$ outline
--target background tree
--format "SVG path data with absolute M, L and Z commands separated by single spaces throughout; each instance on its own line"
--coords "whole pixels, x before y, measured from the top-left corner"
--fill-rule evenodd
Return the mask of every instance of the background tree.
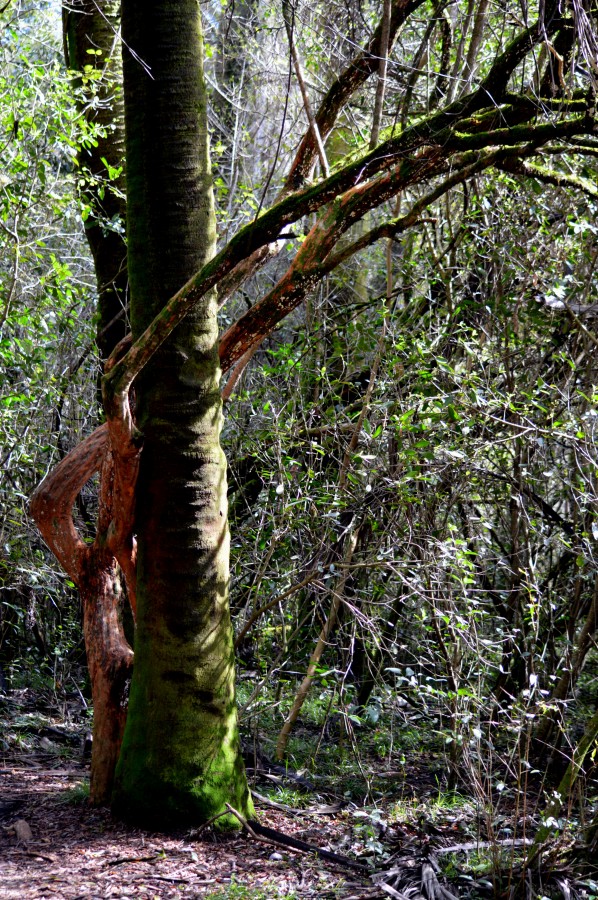
M 65 55 L 80 113 L 92 136 L 87 141 L 82 133 L 76 161 L 85 232 L 93 257 L 97 284 L 96 337 L 100 367 L 128 331 L 127 293 L 128 287 L 124 225 L 126 207 L 124 193 L 124 118 L 119 27 L 120 4 L 110 3 L 80 2 L 63 7 L 63 34 Z M 109 476 L 102 480 L 95 541 L 87 543 L 77 538 L 70 517 L 80 486 L 95 470 L 84 459 L 71 457 L 62 468 L 70 488 L 64 492 L 59 509 L 54 509 L 55 520 L 65 526 L 72 541 L 57 548 L 58 558 L 80 591 L 83 609 L 83 628 L 94 710 L 91 800 L 104 803 L 110 796 L 125 723 L 133 653 L 124 635 L 122 620 L 123 606 L 121 568 L 126 571 L 134 565 L 134 547 L 131 539 L 118 560 L 113 549 L 114 541 L 109 529 L 113 519 L 113 491 Z M 95 463 L 102 455 L 91 450 Z M 134 611 L 134 593 L 129 598 Z M 34 501 L 32 509 L 35 514 L 38 507 Z
M 93 127 L 96 139 L 83 145 L 79 153 L 78 164 L 86 235 L 93 256 L 98 290 L 97 319 L 97 340 L 100 358 L 104 362 L 129 331 L 127 312 L 127 272 L 124 233 L 126 214 L 124 164 L 124 115 L 122 89 L 122 59 L 120 51 L 120 4 L 116 2 L 92 2 L 88 0 L 76 0 L 63 6 L 63 33 L 66 65 L 73 72 L 73 83 L 82 114 Z

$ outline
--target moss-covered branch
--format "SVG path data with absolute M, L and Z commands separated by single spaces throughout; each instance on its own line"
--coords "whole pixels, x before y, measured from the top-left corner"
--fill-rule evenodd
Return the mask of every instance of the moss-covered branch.
M 505 160 L 509 154 L 521 151 L 501 148 L 483 153 L 474 151 L 457 156 L 451 161 L 454 171 L 423 197 L 415 203 L 409 212 L 397 219 L 383 223 L 366 233 L 336 254 L 332 252 L 339 239 L 349 227 L 382 202 L 410 185 L 410 179 L 417 181 L 418 169 L 405 163 L 378 180 L 351 192 L 337 201 L 310 231 L 290 267 L 273 289 L 225 332 L 220 341 L 221 366 L 224 373 L 250 353 L 304 298 L 307 292 L 326 275 L 355 254 L 384 237 L 393 237 L 414 226 L 426 208 L 455 186 L 484 170 Z M 442 174 L 446 161 L 431 154 L 427 159 L 423 153 L 421 159 L 435 171 L 428 170 L 428 176 Z M 533 148 L 529 147 L 523 153 L 534 153 Z
M 591 132 L 595 122 L 589 114 L 577 116 L 552 123 L 537 124 L 528 123 L 471 134 L 461 131 L 459 119 L 444 111 L 392 138 L 321 182 L 287 197 L 238 232 L 236 236 L 174 295 L 123 359 L 115 365 L 105 380 L 104 400 L 108 415 L 123 415 L 123 409 L 118 409 L 117 396 L 126 397 L 133 380 L 176 326 L 196 303 L 238 264 L 259 248 L 276 240 L 284 227 L 308 214 L 316 211 L 350 189 L 366 186 L 369 180 L 394 167 L 403 159 L 407 165 L 418 165 L 417 152 L 427 147 L 437 159 L 450 157 L 451 153 L 492 147 L 513 147 L 532 143 L 538 145 L 547 141 Z M 423 168 L 421 180 L 431 174 Z M 381 192 L 380 203 L 388 197 Z M 404 183 L 415 183 L 411 178 Z M 458 103 L 453 105 L 456 114 Z
M 535 179 L 543 183 L 559 187 L 569 187 L 586 194 L 593 200 L 598 200 L 598 188 L 586 178 L 568 173 L 559 172 L 536 163 L 530 163 L 520 160 L 505 160 L 498 166 L 507 172 Z

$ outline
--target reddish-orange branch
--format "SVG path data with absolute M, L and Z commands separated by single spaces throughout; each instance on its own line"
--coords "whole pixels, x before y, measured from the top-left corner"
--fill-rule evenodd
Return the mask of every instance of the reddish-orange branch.
M 76 498 L 87 481 L 100 469 L 105 454 L 108 428 L 105 423 L 70 452 L 46 477 L 36 489 L 30 501 L 30 511 L 37 524 L 44 539 L 70 578 L 78 584 L 80 579 L 83 563 L 89 548 L 82 539 L 74 525 L 72 510 Z

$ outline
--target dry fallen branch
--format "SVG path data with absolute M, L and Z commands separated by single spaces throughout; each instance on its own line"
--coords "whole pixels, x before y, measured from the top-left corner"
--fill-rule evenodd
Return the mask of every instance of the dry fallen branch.
M 312 853 L 325 860 L 341 866 L 350 868 L 367 873 L 369 868 L 364 864 L 345 856 L 321 848 L 262 825 L 254 820 L 247 820 L 227 802 L 226 806 L 229 812 L 234 815 L 252 837 L 261 842 L 271 844 L 280 848 L 306 853 Z

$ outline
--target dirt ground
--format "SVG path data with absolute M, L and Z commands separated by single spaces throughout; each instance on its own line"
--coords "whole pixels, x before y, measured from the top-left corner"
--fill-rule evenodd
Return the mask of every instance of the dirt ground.
M 135 830 L 113 820 L 108 809 L 90 809 L 79 786 L 86 773 L 76 766 L 56 768 L 17 765 L 0 768 L 0 897 L 5 900 L 57 897 L 66 899 L 126 897 L 145 898 L 247 897 L 255 896 L 268 900 L 294 893 L 296 897 L 338 898 L 342 900 L 388 896 L 370 882 L 368 876 L 324 861 L 313 855 L 279 848 L 242 834 L 222 839 L 207 831 L 199 835 L 187 832 L 176 836 Z M 305 812 L 295 817 L 274 809 L 261 809 L 258 817 L 262 824 L 342 854 L 351 839 L 350 826 L 340 817 Z M 26 822 L 32 834 L 19 841 L 23 825 L 15 827 L 16 822 Z
M 70 710 L 60 715 L 49 705 L 44 709 L 39 696 L 23 691 L 3 700 L 0 715 L 0 900 L 139 898 L 145 900 L 170 900 L 174 898 L 209 898 L 213 900 L 377 900 L 388 896 L 402 900 L 490 898 L 496 893 L 488 864 L 501 867 L 503 846 L 508 885 L 517 877 L 518 857 L 523 858 L 523 845 L 538 825 L 540 794 L 528 792 L 521 810 L 514 796 L 506 803 L 501 795 L 490 830 L 478 804 L 466 795 L 443 796 L 429 761 L 422 759 L 396 769 L 389 760 L 370 759 L 368 790 L 378 787 L 376 802 L 365 805 L 335 776 L 322 779 L 302 792 L 281 790 L 292 776 L 286 772 L 270 797 L 264 795 L 281 779 L 261 768 L 249 769 L 259 825 L 308 843 L 310 848 L 298 851 L 243 831 L 224 838 L 209 828 L 167 835 L 133 828 L 113 819 L 108 808 L 91 808 L 88 802 L 89 755 L 84 752 L 85 727 Z M 592 900 L 598 875 L 584 864 L 581 878 L 560 856 L 550 872 L 539 867 L 537 895 Z M 323 858 L 314 848 L 341 856 L 341 862 Z M 293 809 L 280 801 L 292 802 L 308 808 Z

